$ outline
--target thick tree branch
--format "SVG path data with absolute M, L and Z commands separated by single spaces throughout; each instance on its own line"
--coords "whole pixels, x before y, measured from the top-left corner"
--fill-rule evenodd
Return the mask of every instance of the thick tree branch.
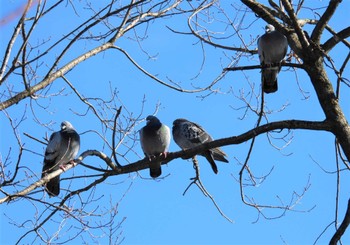
M 263 19 L 268 23 L 273 25 L 277 30 L 287 36 L 287 32 L 286 30 L 280 22 L 279 23 L 275 17 L 275 16 L 279 16 L 278 13 L 271 9 L 259 3 L 254 0 L 241 0 L 243 4 L 244 3 L 247 6 L 256 14 Z M 288 23 L 290 22 L 289 18 L 288 20 L 283 20 Z
M 253 65 L 251 66 L 244 66 L 230 67 L 224 68 L 224 71 L 229 71 L 246 70 L 261 69 L 266 67 L 270 67 L 267 65 Z M 290 63 L 283 63 L 280 65 L 286 67 L 301 68 L 302 70 L 303 66 L 302 64 Z
M 336 245 L 341 238 L 345 232 L 350 223 L 350 200 L 349 198 L 348 203 L 347 210 L 344 218 L 341 224 L 331 239 L 329 244 L 332 245 Z
M 332 126 L 331 130 L 338 140 L 347 159 L 350 159 L 350 127 L 337 99 L 331 83 L 324 68 L 323 61 L 322 57 L 317 55 L 306 62 L 304 64 L 305 71 L 307 72 L 311 80 L 315 90 L 318 97 L 318 100 L 327 119 Z
M 59 77 L 63 76 L 77 65 L 93 56 L 113 47 L 113 43 L 120 37 L 124 35 L 125 33 L 144 21 L 148 18 L 158 18 L 163 16 L 169 11 L 177 7 L 182 1 L 177 1 L 173 4 L 166 8 L 158 12 L 146 12 L 138 16 L 129 22 L 126 18 L 122 23 L 127 23 L 125 27 L 120 27 L 116 33 L 111 40 L 81 55 L 61 68 L 55 72 L 51 73 L 56 67 L 61 59 L 68 50 L 76 41 L 81 36 L 85 33 L 91 28 L 97 24 L 101 22 L 101 20 L 110 16 L 118 13 L 127 8 L 127 13 L 129 13 L 131 7 L 141 3 L 146 0 L 141 0 L 137 2 L 131 1 L 130 5 L 125 6 L 114 11 L 106 14 L 102 19 L 95 21 L 86 28 L 78 33 L 73 39 L 65 48 L 58 57 L 55 62 L 51 67 L 46 78 L 37 84 L 19 93 L 5 101 L 0 103 L 0 111 L 4 110 L 14 104 L 16 104 L 25 98 L 33 96 L 35 93 L 45 88 L 53 82 Z
M 350 26 L 346 28 L 337 33 L 332 33 L 333 35 L 333 37 L 332 37 L 325 42 L 322 46 L 322 47 L 326 54 L 340 42 L 343 42 L 350 50 L 350 43 L 346 40 L 344 40 L 350 36 Z M 328 27 L 327 30 L 329 30 Z
M 25 90 L 12 97 L 5 101 L 0 103 L 0 111 L 1 111 L 13 105 L 18 103 L 22 100 L 33 95 L 37 92 L 45 88 L 53 82 L 58 78 L 63 76 L 72 69 L 79 64 L 95 55 L 100 53 L 112 47 L 112 43 L 106 43 L 94 49 L 93 49 L 86 53 L 78 57 L 67 64 L 60 69 L 49 76 L 37 84 L 31 87 L 27 90 Z
M 293 120 L 284 120 L 286 121 L 281 121 L 265 124 L 250 130 L 238 136 L 234 136 L 226 138 L 216 140 L 197 146 L 193 148 L 181 151 L 168 153 L 166 159 L 156 158 L 157 161 L 162 160 L 163 164 L 170 162 L 174 159 L 179 158 L 188 159 L 208 149 L 224 146 L 240 144 L 249 140 L 257 136 L 271 131 L 277 130 L 290 129 L 288 130 L 297 129 L 313 130 L 322 131 L 331 131 L 331 124 L 326 121 L 315 121 Z M 127 165 L 123 166 L 121 170 L 122 173 L 128 173 L 137 171 L 148 167 L 148 163 L 147 163 L 146 159 Z
M 0 200 L 0 204 L 2 203 L 11 201 L 20 197 L 22 197 L 26 195 L 30 192 L 39 187 L 43 185 L 53 178 L 74 167 L 79 164 L 82 160 L 88 156 L 97 156 L 107 163 L 107 165 L 112 168 L 115 173 L 120 173 L 121 171 L 112 161 L 112 160 L 103 153 L 95 150 L 89 150 L 84 152 L 76 159 L 74 163 L 69 163 L 65 166 L 64 170 L 62 169 L 61 168 L 47 175 L 41 179 L 23 190 L 16 193 L 12 195 L 8 195 Z
M 212 141 L 193 148 L 181 151 L 168 153 L 166 159 L 163 159 L 163 156 L 158 157 L 151 161 L 160 161 L 165 164 L 177 158 L 188 159 L 208 149 L 224 146 L 240 144 L 249 140 L 261 134 L 276 130 L 290 129 L 301 129 L 314 130 L 331 131 L 331 125 L 326 121 L 322 121 L 318 122 L 314 121 L 292 120 L 282 121 L 274 122 L 259 126 L 240 135 Z M 104 153 L 94 150 L 89 150 L 84 152 L 75 160 L 75 164 L 67 164 L 65 170 L 72 168 L 81 162 L 85 158 L 88 156 L 97 156 L 103 160 L 112 169 L 109 174 L 112 175 L 116 175 L 134 172 L 149 168 L 149 162 L 148 158 L 124 166 L 120 168 L 108 157 Z M 62 168 L 53 172 L 21 191 L 12 195 L 8 195 L 0 200 L 0 204 L 6 202 L 22 197 L 30 192 L 46 183 L 51 179 L 63 173 Z
M 309 45 L 309 43 L 303 31 L 299 25 L 297 17 L 292 6 L 290 2 L 286 0 L 282 0 L 282 2 L 292 22 L 294 28 L 298 36 L 299 41 L 301 44 L 303 48 L 307 48 Z
M 338 6 L 342 1 L 343 0 L 331 0 L 328 5 L 327 9 L 326 10 L 320 19 L 317 23 L 311 35 L 311 39 L 316 43 L 318 44 L 319 43 L 324 29 L 333 15 L 336 10 Z

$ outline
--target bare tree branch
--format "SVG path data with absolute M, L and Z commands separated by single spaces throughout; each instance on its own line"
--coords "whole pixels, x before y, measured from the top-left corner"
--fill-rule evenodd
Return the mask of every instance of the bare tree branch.
M 242 143 L 259 135 L 273 130 L 294 129 L 324 130 L 329 131 L 332 129 L 327 121 L 321 122 L 302 121 L 294 120 L 288 120 L 286 121 L 274 122 L 259 126 L 240 135 L 222 139 L 211 141 L 193 148 L 177 152 L 167 154 L 167 158 L 163 160 L 163 156 L 160 156 L 151 161 L 157 161 L 162 160 L 162 164 L 165 164 L 176 158 L 180 157 L 185 159 L 190 158 L 204 151 L 205 150 L 217 147 Z M 109 158 L 103 153 L 95 150 L 89 150 L 84 152 L 75 160 L 74 164 L 68 164 L 65 170 L 72 168 L 88 156 L 97 156 L 103 160 L 113 170 L 110 174 L 114 175 L 135 172 L 144 169 L 149 168 L 149 161 L 147 158 L 131 164 L 126 165 L 120 168 Z M 21 191 L 17 193 L 9 195 L 4 198 L 0 199 L 0 204 L 6 202 L 13 200 L 19 197 L 23 197 L 30 192 L 46 183 L 51 179 L 63 173 L 63 169 L 58 169 Z
M 244 4 L 250 8 L 254 13 L 258 15 L 268 23 L 272 24 L 276 29 L 285 35 L 287 35 L 287 33 L 281 23 L 277 21 L 277 19 L 273 17 L 279 15 L 278 13 L 262 4 L 258 3 L 257 1 L 249 0 L 241 0 Z M 286 23 L 290 22 L 290 20 L 284 20 Z
M 331 0 L 329 3 L 327 8 L 316 25 L 311 35 L 311 38 L 315 43 L 319 43 L 321 38 L 321 34 L 322 34 L 324 29 L 333 15 L 336 10 L 338 6 L 342 1 L 340 0 Z
M 247 66 L 229 67 L 225 68 L 224 71 L 229 71 L 246 70 L 261 69 L 266 67 L 270 67 L 267 65 L 253 65 L 251 66 Z M 303 68 L 303 66 L 302 64 L 290 63 L 282 63 L 281 66 L 290 67 L 299 68 Z
M 195 185 L 209 198 L 222 217 L 232 222 L 223 212 L 214 197 L 206 189 L 195 156 L 206 150 L 224 146 L 230 147 L 249 142 L 250 146 L 241 163 L 238 156 L 233 158 L 242 166 L 238 176 L 231 174 L 241 188 L 241 202 L 256 209 L 258 216 L 266 219 L 279 218 L 289 211 L 297 211 L 296 206 L 310 187 L 310 177 L 301 192 L 293 191 L 290 200 L 286 202 L 282 196 L 277 196 L 277 205 L 258 201 L 258 196 L 250 196 L 246 188 L 259 185 L 275 173 L 273 165 L 265 174 L 257 174 L 252 166 L 255 150 L 260 147 L 257 137 L 266 138 L 265 142 L 285 156 L 291 155 L 285 149 L 299 132 L 307 130 L 324 135 L 328 132 L 335 137 L 335 169 L 326 173 L 336 174 L 335 218 L 321 235 L 333 224 L 336 230 L 330 244 L 339 243 L 350 223 L 350 199 L 342 225 L 338 226 L 339 208 L 345 200 L 340 190 L 344 180 L 343 175 L 349 170 L 350 148 L 350 127 L 342 105 L 347 104 L 346 95 L 350 87 L 348 72 L 350 56 L 349 47 L 350 28 L 343 24 L 336 32 L 333 25 L 341 0 L 331 0 L 326 3 L 309 3 L 305 1 L 269 0 L 262 4 L 254 0 L 243 0 L 239 3 L 214 0 L 189 1 L 185 0 L 110 0 L 105 3 L 87 2 L 83 5 L 70 1 L 57 0 L 52 2 L 40 0 L 30 0 L 14 12 L 16 21 L 10 28 L 0 66 L 0 110 L 5 119 L 5 141 L 9 135 L 11 144 L 0 155 L 0 204 L 14 205 L 25 202 L 33 207 L 33 216 L 19 220 L 13 219 L 9 213 L 3 213 L 16 228 L 25 230 L 16 243 L 27 243 L 34 237 L 32 243 L 66 243 L 80 238 L 85 241 L 86 234 L 96 243 L 100 242 L 90 229 L 96 229 L 112 243 L 122 240 L 114 237 L 124 219 L 120 219 L 114 200 L 109 199 L 110 207 L 105 208 L 100 205 L 107 195 L 98 191 L 98 187 L 105 185 L 115 185 L 130 179 L 129 190 L 136 175 L 132 173 L 149 168 L 150 163 L 139 150 L 139 135 L 137 129 L 144 120 L 144 114 L 149 109 L 145 107 L 147 94 L 140 98 L 139 112 L 135 116 L 134 108 L 122 101 L 121 89 L 119 75 L 114 71 L 105 91 L 93 91 L 88 84 L 69 80 L 68 73 L 74 77 L 79 64 L 90 64 L 96 54 L 110 55 L 118 51 L 129 61 L 126 65 L 137 68 L 139 75 L 177 93 L 176 99 L 181 99 L 181 93 L 197 93 L 197 98 L 203 99 L 213 94 L 233 94 L 233 98 L 239 102 L 233 106 L 240 120 L 248 120 L 252 113 L 258 123 L 241 132 L 182 151 L 170 152 L 165 159 L 161 156 L 152 160 L 166 164 L 176 159 L 193 158 L 195 176 L 184 191 Z M 295 78 L 299 86 L 299 74 L 306 71 L 306 76 L 300 77 L 300 82 L 313 84 L 308 97 L 300 86 L 298 87 L 306 104 L 309 98 L 318 100 L 325 119 L 318 121 L 298 120 L 289 113 L 289 100 L 277 93 L 265 100 L 265 94 L 260 91 L 261 82 L 255 82 L 256 69 L 266 68 L 258 64 L 256 44 L 258 33 L 250 31 L 263 21 L 273 25 L 288 38 L 291 54 L 281 66 L 294 68 Z M 91 124 L 80 135 L 94 141 L 93 150 L 85 150 L 75 161 L 66 165 L 71 175 L 62 177 L 64 195 L 49 199 L 42 186 L 64 172 L 60 169 L 40 179 L 40 166 L 28 166 L 30 156 L 42 157 L 42 149 L 48 136 L 43 140 L 33 131 L 23 127 L 34 124 L 51 130 L 56 121 L 50 116 L 57 112 L 63 117 L 76 117 Z M 164 28 L 171 30 L 170 34 L 174 36 L 186 35 L 186 42 L 199 48 L 203 58 L 196 61 L 199 66 L 198 72 L 188 80 L 195 80 L 197 84 L 190 89 L 184 87 L 170 75 L 175 70 L 162 70 L 160 76 L 152 71 L 139 53 L 149 59 L 156 60 L 157 56 L 151 55 L 152 48 L 159 49 L 153 41 L 150 49 L 146 40 L 156 31 L 164 39 Z M 55 13 L 68 9 L 75 24 L 58 33 L 59 27 L 52 32 L 41 29 L 46 18 L 55 18 Z M 67 99 L 72 103 L 66 108 L 58 108 L 55 100 Z M 230 75 L 242 75 L 247 82 L 241 86 L 241 78 L 232 83 Z M 277 216 L 268 216 L 264 209 L 279 211 Z M 5 28 L 12 23 L 5 19 L 0 21 L 0 27 Z M 160 101 L 156 106 L 155 113 L 161 108 Z M 139 52 L 135 51 L 133 44 L 140 48 Z M 236 74 L 227 71 L 244 71 Z M 65 83 L 60 88 L 61 77 Z M 292 57 L 296 57 L 295 63 L 291 63 Z M 52 224 L 57 226 L 52 233 Z M 312 32 L 311 39 L 306 31 Z M 166 64 L 171 69 L 176 66 Z M 79 168 L 72 170 L 79 163 Z M 171 63 L 174 59 L 164 61 Z
M 331 50 L 340 42 L 344 43 L 350 50 L 350 43 L 345 39 L 348 38 L 350 35 L 350 27 L 348 27 L 344 29 L 337 33 L 332 32 L 333 36 L 334 37 L 329 38 L 322 46 L 322 47 L 326 54 L 327 53 Z M 328 28 L 326 29 L 330 31 L 330 29 Z
M 350 223 L 350 199 L 349 199 L 345 216 L 341 224 L 331 239 L 329 244 L 332 245 L 336 245 L 341 238 L 345 232 Z
M 193 184 L 194 184 L 201 190 L 204 195 L 210 199 L 220 214 L 222 216 L 228 221 L 231 223 L 235 222 L 227 216 L 221 209 L 218 204 L 213 197 L 207 190 L 204 185 L 200 177 L 200 171 L 198 161 L 195 155 L 192 159 L 193 164 L 195 171 L 196 176 L 190 179 L 192 180 L 191 182 L 185 190 L 183 194 L 184 196 L 186 193 Z
M 44 80 L 33 86 L 28 90 L 23 91 L 14 96 L 7 100 L 0 103 L 0 111 L 1 111 L 13 105 L 18 103 L 22 100 L 33 95 L 37 92 L 45 88 L 53 82 L 58 78 L 63 76 L 73 68 L 85 60 L 114 46 L 110 43 L 105 43 L 107 44 L 104 44 L 99 47 L 93 49 L 83 55 L 79 56 L 79 57 L 68 63 L 56 72 L 55 72 Z
M 291 4 L 288 0 L 282 0 L 282 2 L 293 24 L 295 30 L 297 34 L 302 47 L 307 48 L 309 45 L 309 43 L 303 31 L 300 27 L 296 16 Z

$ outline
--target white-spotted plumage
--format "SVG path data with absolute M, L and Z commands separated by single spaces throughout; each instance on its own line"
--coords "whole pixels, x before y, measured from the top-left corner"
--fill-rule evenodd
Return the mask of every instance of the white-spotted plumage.
M 179 145 L 181 149 L 185 150 L 202 144 L 208 142 L 213 141 L 212 137 L 199 125 L 193 122 L 191 122 L 185 119 L 176 119 L 173 123 L 172 133 L 175 142 Z M 218 173 L 218 169 L 214 160 L 217 160 L 223 162 L 229 162 L 226 158 L 226 154 L 218 147 L 202 152 L 200 155 L 204 156 L 208 161 L 213 169 L 214 173 Z

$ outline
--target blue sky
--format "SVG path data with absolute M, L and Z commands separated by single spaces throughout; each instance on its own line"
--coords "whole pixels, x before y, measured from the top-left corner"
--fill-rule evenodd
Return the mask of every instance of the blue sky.
M 312 244 L 335 218 L 336 174 L 325 173 L 321 167 L 330 172 L 336 171 L 334 137 L 329 133 L 304 131 L 273 133 L 272 146 L 267 135 L 261 135 L 257 138 L 250 161 L 250 167 L 256 176 L 263 176 L 273 170 L 266 180 L 257 186 L 244 188 L 246 195 L 261 204 L 273 206 L 287 204 L 307 187 L 306 192 L 293 210 L 285 213 L 278 209 L 264 209 L 263 213 L 269 218 L 283 216 L 277 219 L 265 219 L 253 208 L 242 204 L 237 178 L 251 142 L 223 147 L 231 163 L 218 163 L 219 174 L 215 175 L 204 158 L 198 157 L 203 183 L 224 213 L 235 222 L 231 223 L 221 216 L 209 198 L 205 197 L 197 187 L 193 186 L 182 196 L 195 174 L 190 161 L 177 159 L 162 167 L 164 179 L 150 180 L 147 170 L 120 176 L 111 177 L 90 193 L 83 193 L 81 197 L 93 200 L 84 211 L 102 214 L 113 204 L 119 208 L 114 223 L 123 222 L 113 237 L 117 241 L 117 233 L 123 244 Z M 197 94 L 176 92 L 151 80 L 134 67 L 119 51 L 110 50 L 89 59 L 65 75 L 84 97 L 111 97 L 111 89 L 117 91 L 118 99 L 113 100 L 117 107 L 123 105 L 122 116 L 136 117 L 142 112 L 142 118 L 154 113 L 156 106 L 160 104 L 157 116 L 169 127 L 176 118 L 186 118 L 203 126 L 215 139 L 241 134 L 252 128 L 258 119 L 253 112 L 244 113 L 244 103 L 238 98 L 242 94 L 248 97 L 253 83 L 255 92 L 259 93 L 260 74 L 258 70 L 231 72 L 215 86 L 220 92 L 207 96 L 207 92 Z M 174 34 L 165 27 L 169 26 L 179 31 L 188 31 L 185 19 L 180 16 L 152 22 L 148 27 L 147 37 L 141 45 L 155 59 L 150 59 L 141 49 L 131 33 L 117 41 L 116 45 L 124 49 L 149 72 L 164 80 L 168 78 L 180 83 L 184 88 L 203 87 L 211 83 L 229 63 L 235 52 L 204 46 L 204 52 L 196 39 L 188 35 Z M 81 135 L 81 152 L 90 149 L 100 150 L 110 155 L 110 151 L 93 130 L 103 135 L 101 124 L 90 112 L 85 118 L 76 114 L 86 112 L 86 108 L 61 78 L 50 87 L 50 95 L 64 88 L 63 96 L 54 96 L 37 101 L 26 99 L 6 111 L 18 121 L 25 112 L 25 119 L 18 130 L 18 134 L 28 150 L 24 154 L 22 163 L 25 168 L 20 173 L 21 189 L 37 180 L 41 170 L 44 146 L 26 137 L 24 132 L 39 138 L 58 130 L 61 121 L 69 120 Z M 277 93 L 265 96 L 266 106 L 275 112 L 268 116 L 270 121 L 293 119 L 323 121 L 324 117 L 308 77 L 303 71 L 283 68 L 279 76 L 279 89 Z M 12 244 L 34 224 L 26 222 L 24 228 L 17 228 L 12 222 L 21 223 L 39 215 L 44 206 L 25 200 L 0 205 L 0 244 Z M 75 16 L 72 7 L 63 5 L 48 17 L 35 29 L 32 39 L 33 44 L 49 40 L 42 48 L 58 39 L 72 27 L 81 23 L 91 12 L 77 7 L 79 17 Z M 80 225 L 72 219 L 64 220 L 64 213 L 57 213 L 41 232 L 51 235 L 62 225 L 61 240 L 52 242 L 63 242 L 78 231 Z M 7 141 L 1 143 L 1 156 L 3 160 L 11 146 L 12 152 L 12 165 L 16 160 L 17 147 L 12 131 L 8 131 L 9 122 L 1 112 L 1 134 Z M 349 174 L 342 171 L 339 204 L 339 222 L 343 217 L 349 195 Z M 108 236 L 101 229 L 89 229 L 91 237 L 86 233 L 73 241 L 78 244 L 82 242 L 108 244 Z M 75 190 L 94 180 L 94 178 L 61 181 L 63 190 L 59 198 L 45 198 L 46 202 L 57 203 L 66 193 L 64 189 Z M 98 43 L 81 40 L 60 63 L 60 67 L 78 55 L 95 47 Z M 331 24 L 334 30 L 342 30 L 350 6 L 343 2 Z M 242 35 L 248 41 L 263 33 L 265 24 L 262 20 L 256 20 Z M 1 27 L 0 51 L 3 58 L 6 43 L 17 20 L 13 20 Z M 130 153 L 119 159 L 122 164 L 134 162 L 144 156 L 138 142 Z M 74 170 L 64 173 L 61 177 L 66 178 L 94 173 L 78 165 Z M 347 54 L 347 50 L 343 46 L 331 53 L 338 67 Z M 0 7 L 2 17 L 16 8 L 20 2 L 6 1 Z M 249 55 L 240 59 L 238 65 L 258 65 L 258 57 Z M 334 224 L 318 240 L 318 244 L 327 244 L 334 231 Z M 349 101 L 344 97 L 348 91 L 344 86 L 341 96 L 344 113 L 349 116 Z M 109 213 L 89 220 L 93 226 L 108 221 Z M 96 166 L 104 166 L 104 162 L 89 156 L 83 162 Z M 226 45 L 241 45 L 236 35 L 220 42 Z M 20 243 L 43 243 L 32 234 Z M 63 46 L 59 46 L 45 60 L 49 65 Z M 22 89 L 18 77 L 12 76 L 10 80 L 18 90 Z M 47 65 L 40 65 L 37 70 L 39 78 L 47 72 Z M 70 207 L 78 208 L 80 200 L 76 198 L 66 204 Z M 312 12 L 306 9 L 301 13 L 302 17 L 314 18 Z M 245 21 L 250 24 L 256 17 L 248 12 Z M 315 1 L 311 7 L 319 7 L 328 4 L 322 1 Z M 343 244 L 350 243 L 350 236 L 348 231 L 343 238 Z M 172 141 L 170 151 L 178 151 L 179 147 Z M 36 121 L 51 123 L 49 127 L 40 126 Z M 299 90 L 296 77 L 301 88 L 306 91 L 307 99 Z M 133 129 L 136 133 L 145 123 L 141 122 Z M 224 31 L 219 24 L 211 27 L 218 31 Z M 250 102 L 254 108 L 260 105 L 254 99 Z M 123 154 L 127 148 L 121 147 L 118 153 Z M 140 35 L 145 29 L 141 26 L 137 30 Z M 276 150 L 287 142 L 288 146 L 280 150 Z M 95 27 L 95 34 L 104 30 Z M 33 197 L 41 197 L 42 193 L 36 193 Z M 109 131 L 106 136 L 109 141 L 111 136 Z M 131 146 L 131 138 L 125 143 Z M 286 135 L 285 142 L 279 138 Z M 228 11 L 233 8 L 223 5 Z M 14 192 L 13 188 L 4 191 Z M 255 42 L 250 48 L 256 48 Z M 329 77 L 334 81 L 334 74 Z

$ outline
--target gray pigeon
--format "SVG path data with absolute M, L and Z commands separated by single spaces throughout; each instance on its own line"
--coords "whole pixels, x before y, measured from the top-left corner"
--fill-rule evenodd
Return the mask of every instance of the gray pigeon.
M 140 131 L 140 140 L 142 149 L 146 157 L 148 157 L 151 162 L 152 157 L 156 157 L 163 154 L 165 159 L 169 148 L 171 136 L 170 135 L 170 131 L 169 127 L 164 124 L 162 124 L 158 118 L 151 115 L 146 118 L 147 124 Z M 161 174 L 161 162 L 156 162 L 151 164 L 150 165 L 150 176 L 153 178 L 159 177 Z
M 208 142 L 213 141 L 213 138 L 199 125 L 195 123 L 189 121 L 185 119 L 176 119 L 173 123 L 172 133 L 175 142 L 179 145 L 181 149 L 185 150 L 202 144 Z M 218 172 L 217 166 L 214 160 L 218 160 L 219 161 L 228 163 L 228 161 L 224 156 L 228 156 L 218 147 L 203 152 L 200 154 L 206 158 L 210 164 L 215 174 L 219 173 Z
M 281 62 L 284 58 L 287 52 L 288 46 L 288 42 L 286 37 L 282 34 L 275 30 L 275 27 L 270 24 L 266 26 L 266 33 L 259 38 L 257 43 L 258 47 L 258 52 L 261 65 L 268 67 L 262 68 L 262 81 L 263 91 L 266 93 L 272 93 L 278 91 L 277 76 L 281 68 Z
M 63 121 L 61 124 L 61 130 L 53 133 L 50 137 L 45 153 L 44 162 L 42 173 L 42 178 L 46 175 L 52 173 L 60 168 L 64 168 L 65 164 L 73 160 L 76 156 L 80 148 L 80 137 L 73 127 L 71 123 L 67 121 Z M 47 193 L 51 196 L 55 196 L 59 195 L 60 191 L 60 176 L 57 176 L 49 181 L 46 185 L 46 189 Z

